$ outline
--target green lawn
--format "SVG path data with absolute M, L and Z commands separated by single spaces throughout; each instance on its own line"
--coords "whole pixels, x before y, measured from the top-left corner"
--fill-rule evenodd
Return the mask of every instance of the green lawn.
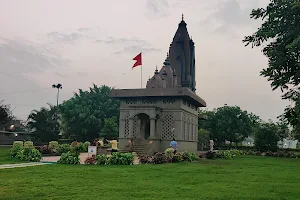
M 197 199 L 265 199 L 300 199 L 300 160 L 292 159 L 248 156 L 227 161 L 223 160 L 201 160 L 200 163 L 188 163 L 157 165 L 113 166 L 59 165 L 60 164 L 11 169 L 4 169 L 0 170 L 0 199 L 87 199 Z
M 10 156 L 10 151 L 11 147 L 0 147 L 0 165 L 3 164 L 10 164 L 23 162 L 24 164 L 24 161 L 20 161 L 11 157 Z

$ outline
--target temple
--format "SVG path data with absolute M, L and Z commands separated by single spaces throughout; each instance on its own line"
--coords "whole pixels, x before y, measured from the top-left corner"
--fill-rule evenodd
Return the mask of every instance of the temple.
M 176 32 L 163 65 L 160 70 L 156 69 L 153 76 L 147 82 L 146 88 L 140 89 L 115 89 L 111 91 L 111 96 L 120 100 L 119 142 L 119 147 L 121 151 L 129 151 L 129 147 L 133 145 L 134 150 L 139 154 L 149 154 L 163 151 L 168 148 L 171 140 L 175 138 L 178 143 L 178 151 L 188 151 L 193 152 L 197 151 L 198 131 L 198 107 L 206 107 L 206 102 L 195 93 L 196 89 L 195 72 L 195 48 L 193 40 L 190 37 L 187 30 L 187 25 L 182 17 L 181 21 Z

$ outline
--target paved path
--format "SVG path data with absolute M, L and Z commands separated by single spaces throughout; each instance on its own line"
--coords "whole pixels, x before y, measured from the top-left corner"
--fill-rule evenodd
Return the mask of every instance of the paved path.
M 6 169 L 13 168 L 22 167 L 37 166 L 41 165 L 52 164 L 50 163 L 34 162 L 31 162 L 29 163 L 12 164 L 8 164 L 0 165 L 0 169 Z

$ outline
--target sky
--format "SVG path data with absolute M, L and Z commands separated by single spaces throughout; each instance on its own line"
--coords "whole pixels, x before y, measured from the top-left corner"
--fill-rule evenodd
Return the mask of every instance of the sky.
M 213 109 L 227 104 L 231 106 L 236 105 L 259 116 L 265 120 L 271 119 L 275 121 L 277 116 L 283 113 L 284 109 L 289 103 L 281 99 L 281 91 L 272 91 L 270 84 L 266 78 L 259 76 L 260 71 L 267 67 L 268 61 L 261 51 L 261 47 L 257 48 L 245 47 L 241 39 L 255 32 L 260 25 L 262 21 L 250 19 L 250 13 L 253 8 L 264 7 L 268 4 L 269 0 L 138 0 L 53 0 L 49 1 L 31 0 L 22 1 L 18 0 L 0 0 L 0 99 L 4 100 L 4 104 L 10 104 L 14 114 L 21 119 L 26 119 L 31 110 L 40 108 L 48 103 L 55 105 L 57 91 L 50 86 L 54 84 L 61 83 L 63 87 L 59 99 L 60 103 L 70 98 L 80 88 L 86 91 L 94 83 L 99 86 L 106 85 L 122 89 L 139 88 L 141 83 L 141 72 L 139 68 L 131 69 L 134 63 L 133 59 L 141 50 L 143 54 L 143 87 L 148 78 L 153 75 L 156 65 L 161 68 L 183 13 L 189 33 L 195 43 L 196 51 L 196 93 L 207 102 L 207 109 Z

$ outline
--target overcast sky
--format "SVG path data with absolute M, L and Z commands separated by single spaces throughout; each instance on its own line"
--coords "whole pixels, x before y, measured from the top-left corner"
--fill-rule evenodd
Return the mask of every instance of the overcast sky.
M 267 79 L 259 76 L 259 72 L 267 66 L 267 59 L 261 54 L 261 48 L 252 49 L 241 42 L 244 36 L 253 33 L 259 26 L 261 22 L 249 19 L 251 9 L 268 5 L 269 0 L 125 0 L 51 0 L 46 1 L 34 0 L 0 0 L 0 99 L 4 99 L 6 104 L 11 104 L 14 114 L 24 120 L 32 109 L 38 109 L 47 103 L 56 104 L 56 91 L 51 88 L 52 84 L 61 83 L 63 87 L 60 98 L 60 102 L 69 99 L 78 88 L 86 89 L 93 84 L 113 86 L 120 88 L 140 88 L 140 68 L 130 69 L 135 61 L 131 60 L 142 50 L 144 52 L 143 59 L 143 74 L 144 86 L 149 76 L 153 75 L 156 65 L 161 67 L 183 12 L 189 33 L 195 42 L 196 50 L 196 68 L 197 94 L 207 102 L 208 109 L 212 109 L 226 104 L 239 106 L 243 109 L 254 113 L 265 119 L 274 119 L 282 113 L 288 102 L 282 101 L 280 91 L 272 91 Z

